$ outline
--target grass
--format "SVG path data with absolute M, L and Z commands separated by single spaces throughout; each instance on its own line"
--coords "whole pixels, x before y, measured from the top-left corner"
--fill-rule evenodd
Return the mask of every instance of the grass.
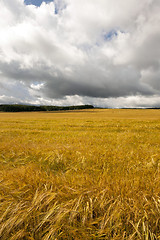
M 153 240 L 160 239 L 160 133 L 160 110 L 98 110 L 92 110 L 63 112 L 19 113 L 0 113 L 0 197 L 0 239 L 5 240 L 27 239 L 32 240 L 47 240 L 51 239 L 58 240 L 64 239 L 75 240 L 84 239 L 95 240 L 99 239 L 118 240 Z

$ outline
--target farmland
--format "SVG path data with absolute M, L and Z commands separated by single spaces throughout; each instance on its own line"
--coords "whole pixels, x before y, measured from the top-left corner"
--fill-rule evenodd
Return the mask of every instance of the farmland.
M 2 240 L 26 239 L 31 240 L 67 239 L 72 240 L 86 239 L 93 240 L 99 239 L 120 240 L 136 239 L 149 240 L 160 239 L 160 133 L 160 110 L 149 109 L 130 110 L 120 109 L 93 109 L 63 112 L 0 113 L 0 236 Z

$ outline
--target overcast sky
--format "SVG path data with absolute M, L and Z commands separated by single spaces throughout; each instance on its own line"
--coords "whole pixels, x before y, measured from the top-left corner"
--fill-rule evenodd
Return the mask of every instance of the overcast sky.
M 7 103 L 15 103 L 55 105 L 67 105 L 90 104 L 101 107 L 160 107 L 160 0 L 56 0 L 52 1 L 32 0 L 0 0 L 0 104 Z

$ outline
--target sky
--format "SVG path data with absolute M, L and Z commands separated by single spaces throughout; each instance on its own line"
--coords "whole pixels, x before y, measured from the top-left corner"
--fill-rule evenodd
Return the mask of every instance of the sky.
M 54 2 L 51 0 L 44 1 L 42 0 L 24 0 L 24 3 L 27 5 L 34 5 L 39 7 L 42 3 L 43 2 L 49 3 L 50 2 Z
M 41 105 L 74 105 L 91 104 L 97 107 L 119 108 L 124 107 L 160 107 L 160 26 L 160 0 L 113 0 L 57 0 L 51 1 L 33 0 L 0 0 L 0 104 L 11 104 L 15 103 Z

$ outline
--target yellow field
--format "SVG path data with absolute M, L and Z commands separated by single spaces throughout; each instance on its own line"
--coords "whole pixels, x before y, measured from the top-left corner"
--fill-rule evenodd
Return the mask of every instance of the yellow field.
M 5 240 L 25 239 L 32 240 L 55 240 L 66 239 L 73 240 L 90 239 L 127 240 L 132 239 L 153 240 L 160 239 L 160 110 L 95 110 L 86 111 L 23 113 L 0 113 L 0 232 L 0 239 Z

